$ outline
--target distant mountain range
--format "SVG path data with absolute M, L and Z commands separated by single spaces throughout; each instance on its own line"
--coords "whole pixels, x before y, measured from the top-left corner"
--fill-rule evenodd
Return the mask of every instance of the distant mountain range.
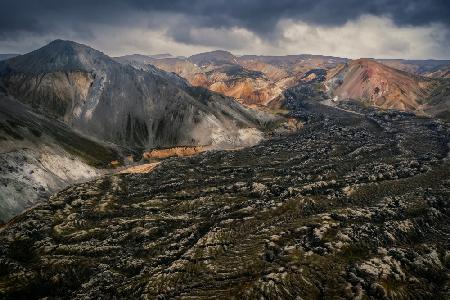
M 330 69 L 349 60 L 334 57 L 311 55 L 265 56 L 246 55 L 242 56 L 236 56 L 226 51 L 219 50 L 215 51 L 197 54 L 186 58 L 157 58 L 149 56 L 145 58 L 134 56 L 124 56 L 115 58 L 120 62 L 131 64 L 136 67 L 144 69 L 150 64 L 166 71 L 175 73 L 186 79 L 191 85 L 204 87 L 234 98 L 249 106 L 264 106 L 273 101 L 279 101 L 286 89 L 296 84 L 306 71 L 316 68 Z
M 434 78 L 450 78 L 450 60 L 413 60 L 391 59 L 379 59 L 377 61 L 382 63 L 393 68 L 417 75 Z
M 145 69 L 152 65 L 164 70 L 178 74 L 194 86 L 201 86 L 209 89 L 235 98 L 240 102 L 251 107 L 259 107 L 263 106 L 276 107 L 282 105 L 285 91 L 301 82 L 312 78 L 306 76 L 315 76 L 316 72 L 308 73 L 314 70 L 322 70 L 327 73 L 327 84 L 320 87 L 330 93 L 330 97 L 349 98 L 363 101 L 382 108 L 399 109 L 447 118 L 448 114 L 449 93 L 448 88 L 449 84 L 450 60 L 436 60 L 366 59 L 353 61 L 343 58 L 315 55 L 264 56 L 251 55 L 236 56 L 229 52 L 218 50 L 210 52 L 197 54 L 187 58 L 163 57 L 148 56 L 144 59 L 132 56 L 125 56 L 116 58 L 119 62 L 131 64 L 138 68 Z M 356 79 L 343 74 L 358 74 L 363 77 Z

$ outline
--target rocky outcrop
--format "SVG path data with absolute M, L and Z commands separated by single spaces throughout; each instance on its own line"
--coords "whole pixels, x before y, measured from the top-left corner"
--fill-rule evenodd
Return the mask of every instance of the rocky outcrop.
M 206 151 L 207 148 L 203 146 L 199 146 L 191 147 L 183 146 L 185 147 L 176 147 L 165 149 L 154 149 L 143 154 L 143 158 L 148 160 L 155 159 L 161 159 L 176 156 L 178 157 L 183 156 L 188 156 L 192 155 Z

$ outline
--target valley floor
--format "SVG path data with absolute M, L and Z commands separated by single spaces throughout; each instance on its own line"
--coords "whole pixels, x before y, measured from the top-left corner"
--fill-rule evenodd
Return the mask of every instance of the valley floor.
M 357 114 L 318 104 L 306 104 L 292 114 L 306 123 L 297 133 L 265 141 L 253 147 L 235 151 L 210 151 L 195 156 L 166 159 L 147 174 L 119 174 L 72 186 L 51 197 L 48 203 L 39 206 L 16 218 L 0 231 L 0 298 L 13 299 L 55 298 L 80 299 L 142 298 L 147 299 L 296 299 L 366 299 L 448 299 L 450 295 L 450 170 L 449 152 L 450 128 L 442 122 L 399 112 L 380 112 L 373 109 L 342 105 L 345 110 L 357 110 Z

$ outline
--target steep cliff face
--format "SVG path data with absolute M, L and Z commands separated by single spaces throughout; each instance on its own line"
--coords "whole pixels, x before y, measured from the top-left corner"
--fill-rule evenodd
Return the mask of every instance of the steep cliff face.
M 137 148 L 169 147 L 179 145 L 207 145 L 212 143 L 211 135 L 216 132 L 231 136 L 237 133 L 240 128 L 257 127 L 261 121 L 258 116 L 227 98 L 191 87 L 180 78 L 155 68 L 150 72 L 137 69 L 131 66 L 118 63 L 104 54 L 87 46 L 68 41 L 57 40 L 42 48 L 27 54 L 0 63 L 0 79 L 6 91 L 43 114 L 58 118 L 81 132 L 103 140 Z

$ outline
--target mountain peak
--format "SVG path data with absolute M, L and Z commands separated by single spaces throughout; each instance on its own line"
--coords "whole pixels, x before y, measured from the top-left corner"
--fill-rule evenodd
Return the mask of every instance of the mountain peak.
M 210 64 L 216 65 L 229 64 L 236 64 L 237 62 L 236 57 L 230 52 L 223 50 L 213 50 L 215 51 L 205 52 L 190 56 L 189 59 L 192 62 L 200 66 Z
M 90 71 L 99 65 L 103 65 L 115 62 L 103 53 L 90 47 L 73 41 L 57 39 L 42 47 L 36 50 L 21 56 L 15 57 L 5 62 L 9 70 L 37 74 L 58 71 L 73 71 L 77 70 Z
M 84 53 L 94 54 L 94 53 L 98 55 L 103 53 L 90 47 L 86 45 L 69 40 L 57 39 L 42 47 L 30 53 L 40 53 L 49 51 L 56 52 L 60 55 L 71 55 L 86 52 Z
M 414 111 L 420 108 L 420 100 L 427 96 L 426 91 L 429 84 L 428 80 L 387 66 L 372 59 L 364 58 L 351 61 L 347 65 L 337 68 L 337 73 L 330 76 L 328 83 L 332 88 L 334 96 L 344 99 L 348 98 L 366 101 L 372 105 L 386 109 L 396 109 L 401 110 Z

